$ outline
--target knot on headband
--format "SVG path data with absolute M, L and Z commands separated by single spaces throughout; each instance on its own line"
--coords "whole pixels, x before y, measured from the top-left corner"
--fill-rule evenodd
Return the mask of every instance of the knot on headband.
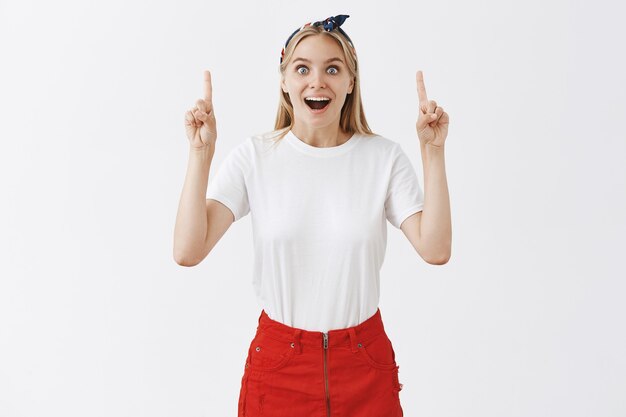
M 336 16 L 331 16 L 321 21 L 311 22 L 305 24 L 300 28 L 294 31 L 287 40 L 281 52 L 280 63 L 282 64 L 286 48 L 290 41 L 297 33 L 303 29 L 308 26 L 323 26 L 324 30 L 329 32 L 336 29 L 347 39 L 348 43 L 354 51 L 355 49 L 350 38 L 340 27 L 350 15 L 338 15 Z
M 338 16 L 333 16 L 329 17 L 323 21 L 318 22 L 314 23 L 314 26 L 319 26 L 317 25 L 323 24 L 323 26 L 326 31 L 330 31 L 341 26 L 349 16 L 350 15 L 336 15 Z

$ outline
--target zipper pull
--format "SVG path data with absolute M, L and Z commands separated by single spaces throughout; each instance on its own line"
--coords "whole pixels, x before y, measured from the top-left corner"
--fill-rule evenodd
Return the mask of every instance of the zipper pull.
M 328 347 L 328 334 L 324 332 L 323 333 L 323 345 L 324 349 L 327 349 Z

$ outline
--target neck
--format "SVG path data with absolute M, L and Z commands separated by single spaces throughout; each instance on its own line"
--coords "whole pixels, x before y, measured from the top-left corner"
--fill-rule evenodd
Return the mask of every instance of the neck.
M 323 128 L 316 128 L 304 126 L 301 126 L 295 123 L 291 130 L 294 135 L 304 142 L 311 146 L 322 148 L 338 146 L 346 142 L 352 135 L 341 130 L 338 125 L 322 127 Z

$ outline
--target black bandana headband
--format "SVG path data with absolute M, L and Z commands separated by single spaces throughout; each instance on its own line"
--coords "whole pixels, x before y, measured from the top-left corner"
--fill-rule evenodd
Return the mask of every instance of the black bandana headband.
M 349 37 L 340 27 L 350 15 L 338 15 L 329 17 L 322 21 L 311 22 L 307 23 L 300 28 L 294 31 L 291 35 L 287 40 L 281 52 L 280 63 L 282 64 L 286 48 L 291 39 L 301 30 L 308 26 L 319 26 L 323 25 L 324 30 L 329 32 L 335 29 L 343 35 L 347 40 L 352 49 L 356 54 L 355 49 L 353 44 Z

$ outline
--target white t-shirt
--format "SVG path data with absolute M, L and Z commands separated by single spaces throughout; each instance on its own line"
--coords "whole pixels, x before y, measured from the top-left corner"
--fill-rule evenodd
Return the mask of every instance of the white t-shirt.
M 207 197 L 221 202 L 233 212 L 235 222 L 250 212 L 253 231 L 254 262 L 252 283 L 259 304 L 272 319 L 290 326 L 312 331 L 325 331 L 356 326 L 372 316 L 378 308 L 380 289 L 379 273 L 385 256 L 387 236 L 387 220 L 397 229 L 408 216 L 422 210 L 424 197 L 415 170 L 399 144 L 383 137 L 356 134 L 339 146 L 321 148 L 308 145 L 289 131 L 285 137 L 276 143 L 256 136 L 249 137 L 228 153 L 208 186 Z

